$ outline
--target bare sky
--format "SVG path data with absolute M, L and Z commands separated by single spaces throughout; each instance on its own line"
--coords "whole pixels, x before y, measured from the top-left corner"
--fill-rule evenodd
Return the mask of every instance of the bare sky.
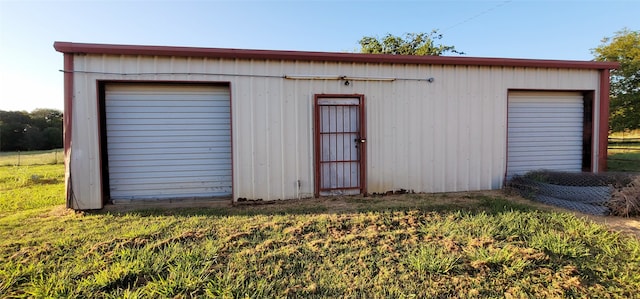
M 625 27 L 640 31 L 640 1 L 632 0 L 591 1 L 567 0 L 554 1 L 530 0 L 492 1 L 487 0 L 449 1 L 169 1 L 102 1 L 98 0 L 76 1 L 14 1 L 0 0 L 0 110 L 32 110 L 36 108 L 51 108 L 62 109 L 62 55 L 52 48 L 54 41 L 124 44 L 319 51 L 355 51 L 358 47 L 357 41 L 364 36 L 390 33 L 398 35 L 408 32 L 427 32 L 438 28 L 444 35 L 442 43 L 451 45 L 473 57 L 499 57 L 574 60 L 592 60 L 590 50 L 598 45 L 603 37 L 610 36 Z

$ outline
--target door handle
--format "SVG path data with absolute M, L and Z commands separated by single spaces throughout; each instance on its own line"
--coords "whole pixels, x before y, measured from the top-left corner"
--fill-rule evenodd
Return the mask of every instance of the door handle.
M 366 139 L 363 139 L 358 138 L 354 139 L 354 142 L 359 143 L 365 143 L 366 141 Z

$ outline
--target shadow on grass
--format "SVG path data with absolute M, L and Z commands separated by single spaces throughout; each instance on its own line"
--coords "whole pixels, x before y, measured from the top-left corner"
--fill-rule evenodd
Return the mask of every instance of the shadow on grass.
M 195 216 L 225 217 L 229 216 L 290 215 L 338 214 L 397 212 L 405 212 L 418 210 L 424 212 L 446 213 L 462 211 L 473 214 L 484 213 L 492 215 L 510 211 L 527 211 L 538 210 L 534 207 L 497 196 L 448 194 L 406 194 L 404 195 L 378 196 L 365 197 L 357 196 L 329 197 L 294 200 L 288 200 L 268 202 L 248 203 L 234 205 L 217 203 L 210 206 L 184 207 L 185 206 L 167 204 L 132 207 L 123 206 L 123 211 L 116 208 L 105 210 L 85 212 L 89 214 L 109 214 L 118 216 L 133 215 L 145 217 L 166 216 L 182 216 L 186 217 Z

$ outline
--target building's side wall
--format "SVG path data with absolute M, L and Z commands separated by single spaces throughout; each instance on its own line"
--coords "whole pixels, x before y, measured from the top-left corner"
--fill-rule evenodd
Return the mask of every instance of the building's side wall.
M 101 207 L 101 203 L 93 203 L 100 198 L 100 171 L 97 80 L 141 80 L 219 82 L 230 82 L 232 103 L 234 198 L 271 200 L 313 196 L 313 94 L 365 94 L 367 121 L 367 188 L 370 193 L 401 189 L 423 192 L 443 192 L 501 188 L 504 178 L 506 163 L 507 94 L 509 89 L 528 90 L 595 90 L 597 96 L 599 79 L 597 70 L 580 70 L 508 67 L 443 66 L 337 63 L 216 59 L 198 58 L 100 55 L 75 55 L 74 121 L 72 163 L 74 194 L 82 202 L 81 208 Z M 305 80 L 283 79 L 283 75 L 299 75 L 400 78 L 394 81 L 352 81 L 347 87 L 341 80 Z M 434 77 L 434 82 L 401 79 L 424 79 Z
M 97 98 L 97 85 L 94 78 L 80 73 L 74 73 L 72 108 L 72 133 L 70 147 L 71 147 L 69 160 L 71 191 L 67 195 L 70 199 L 72 207 L 76 209 L 97 209 L 102 208 L 101 171 L 99 144 L 100 137 Z M 87 60 L 82 56 L 74 56 L 74 70 L 82 70 L 87 69 Z

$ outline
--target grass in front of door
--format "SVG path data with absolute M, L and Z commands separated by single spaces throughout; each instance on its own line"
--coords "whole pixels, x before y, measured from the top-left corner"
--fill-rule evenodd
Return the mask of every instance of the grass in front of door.
M 640 287 L 640 241 L 636 238 L 608 231 L 605 227 L 577 218 L 571 214 L 542 211 L 495 196 L 476 194 L 423 195 L 415 194 L 387 197 L 342 197 L 255 206 L 140 211 L 125 213 L 77 213 L 62 208 L 61 188 L 55 201 L 46 206 L 4 204 L 0 224 L 0 297 L 285 297 L 510 297 L 634 297 Z M 42 186 L 28 180 L 31 172 L 45 177 L 46 168 L 31 168 L 22 175 L 26 182 L 15 185 L 13 196 L 38 202 L 48 202 L 39 198 L 48 194 L 34 190 Z M 7 190 L 15 170 L 0 169 L 2 190 Z M 14 201 L 3 193 L 2 202 Z

